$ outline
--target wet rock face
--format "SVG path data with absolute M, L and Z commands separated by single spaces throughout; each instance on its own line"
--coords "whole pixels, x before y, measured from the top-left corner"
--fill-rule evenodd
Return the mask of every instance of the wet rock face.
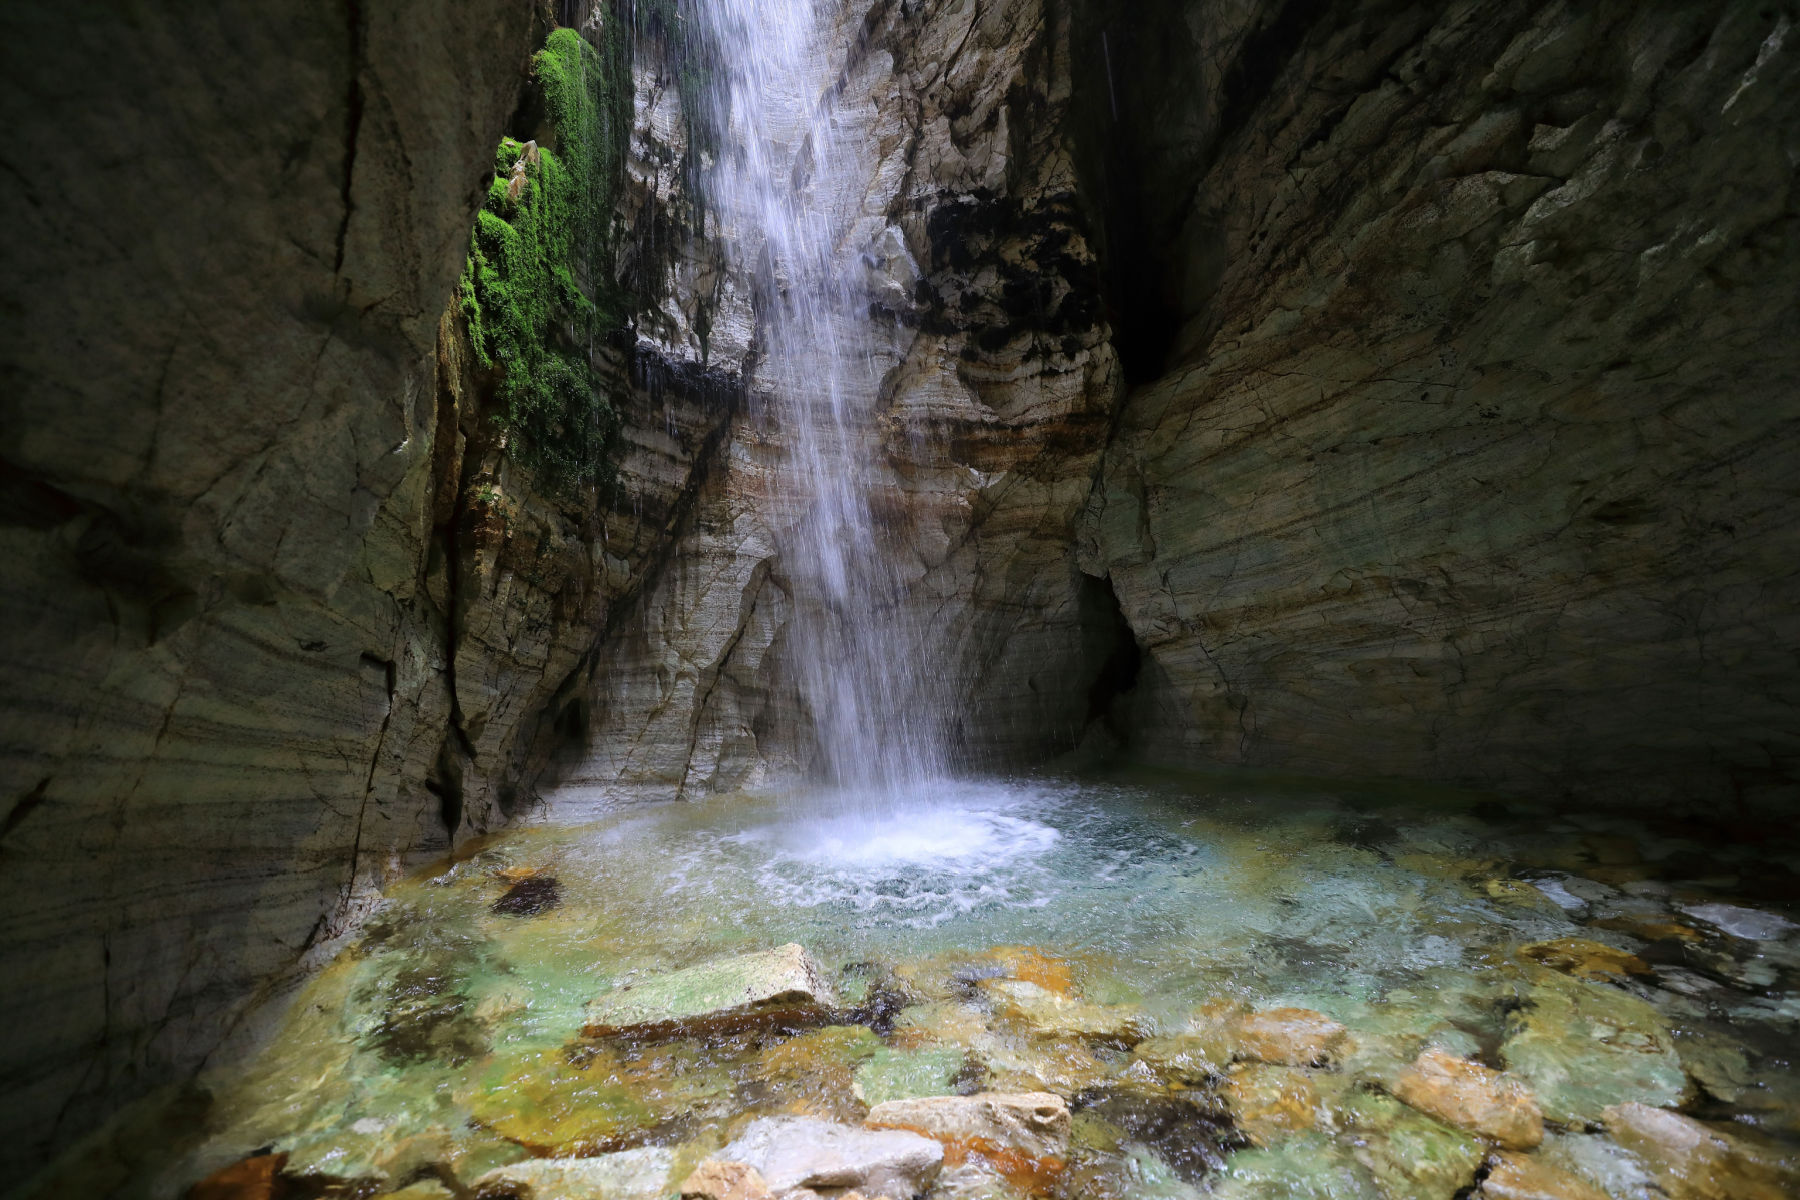
M 147 11 L 17 9 L 6 16 L 0 106 L 12 131 L 4 198 L 10 250 L 1 286 L 6 573 L 0 585 L 0 947 L 8 1037 L 0 1054 L 0 1173 L 10 1179 L 120 1100 L 176 1077 L 216 1043 L 254 989 L 345 928 L 369 885 L 391 877 L 406 855 L 442 842 L 439 799 L 422 786 L 449 717 L 441 610 L 426 564 L 433 475 L 433 345 L 497 138 L 515 104 L 534 19 L 528 6 L 482 0 L 447 11 L 436 5 L 229 4 Z
M 1146 657 L 1133 725 L 1146 751 L 1177 759 L 1556 788 L 1633 802 L 1775 804 L 1794 797 L 1795 582 L 1800 531 L 1786 497 L 1800 408 L 1793 161 L 1800 96 L 1786 10 L 1711 4 L 1665 5 L 1244 5 L 1194 16 L 1187 6 L 1087 7 L 1114 52 L 1121 121 L 1104 127 L 1141 170 L 1107 177 L 1138 207 L 1142 263 L 1130 281 L 1167 334 L 1133 361 L 1148 384 L 1126 402 L 1094 497 L 1081 561 L 1112 584 Z
M 1039 0 L 995 4 L 849 5 L 838 16 L 843 88 L 825 101 L 866 126 L 877 156 L 862 204 L 871 301 L 865 351 L 885 367 L 876 453 L 882 459 L 881 525 L 919 621 L 933 628 L 950 707 L 942 715 L 947 741 L 970 758 L 1016 760 L 1070 747 L 1089 715 L 1089 688 L 1114 646 L 1115 622 L 1075 568 L 1070 546 L 1120 383 L 1062 116 L 1068 105 L 1070 32 L 1065 14 Z M 673 525 L 679 538 L 612 626 L 595 657 L 585 752 L 560 778 L 601 803 L 699 794 L 806 768 L 813 755 L 811 724 L 784 634 L 794 613 L 779 543 L 796 514 L 781 511 L 787 432 L 769 415 L 780 407 L 765 397 L 730 416 Z M 672 236 L 650 246 L 635 265 L 664 298 L 638 322 L 639 347 L 679 375 L 728 375 L 758 396 L 754 282 L 720 253 L 718 239 L 745 235 L 684 224 L 695 180 L 678 169 L 699 132 L 679 93 L 677 65 L 640 53 L 632 202 L 666 215 Z

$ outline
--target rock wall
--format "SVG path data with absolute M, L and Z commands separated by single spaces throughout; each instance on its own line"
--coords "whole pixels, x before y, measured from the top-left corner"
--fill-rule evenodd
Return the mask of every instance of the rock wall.
M 904 5 L 863 0 L 840 7 L 840 86 L 819 102 L 866 126 L 880 153 L 862 202 L 875 295 L 866 352 L 886 365 L 882 454 L 893 481 L 879 499 L 919 619 L 939 631 L 947 693 L 946 734 L 966 761 L 1019 761 L 1072 745 L 1089 717 L 1088 688 L 1113 648 L 1114 627 L 1075 567 L 1069 546 L 1120 384 L 1063 119 L 1071 88 L 1069 15 L 1038 0 Z M 811 723 L 783 633 L 792 614 L 780 546 L 785 521 L 775 476 L 788 468 L 775 404 L 751 402 L 732 418 L 664 565 L 637 595 L 595 657 L 588 744 L 561 776 L 563 810 L 750 784 L 806 769 L 812 760 Z M 664 360 L 726 375 L 757 396 L 755 288 L 716 249 L 734 231 L 711 228 L 703 242 L 666 254 L 670 305 L 660 326 L 641 327 Z M 648 192 L 692 186 L 651 168 L 683 158 L 693 126 L 673 77 L 640 59 L 638 169 Z M 696 336 L 695 296 L 710 298 L 705 337 Z
M 3 17 L 8 269 L 0 280 L 5 576 L 0 589 L 0 969 L 9 982 L 0 1003 L 0 1177 L 12 1179 L 132 1096 L 178 1081 L 299 968 L 326 955 L 381 885 L 464 830 L 504 820 L 552 732 L 557 688 L 586 654 L 607 590 L 628 567 L 593 552 L 593 519 L 541 500 L 498 448 L 454 318 L 441 319 L 466 254 L 471 222 L 542 28 L 530 7 L 484 0 L 466 5 L 231 5 L 153 12 L 140 6 L 12 6 Z
M 1109 180 L 1111 250 L 1131 250 L 1137 338 L 1128 362 L 1147 383 L 1125 403 L 1083 531 L 1082 566 L 1110 582 L 1145 653 L 1142 683 L 1126 716 L 1144 752 L 1165 759 L 1433 779 L 1742 813 L 1794 801 L 1800 769 L 1800 524 L 1794 521 L 1793 465 L 1800 460 L 1799 70 L 1793 5 L 1289 4 L 1085 7 L 1089 45 L 1108 33 L 1117 122 L 1089 121 L 1138 172 Z

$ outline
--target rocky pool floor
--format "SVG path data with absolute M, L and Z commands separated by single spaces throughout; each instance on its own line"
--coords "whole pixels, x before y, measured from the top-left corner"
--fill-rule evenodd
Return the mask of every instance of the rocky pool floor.
M 531 825 L 479 843 L 395 889 L 359 941 L 305 986 L 260 1057 L 211 1071 L 182 1136 L 136 1166 L 146 1194 L 195 1196 L 626 1197 L 766 1195 L 724 1164 L 755 1160 L 763 1186 L 795 1196 L 1086 1197 L 1778 1197 L 1800 1195 L 1800 928 L 1790 918 L 1800 879 L 1772 845 L 1697 841 L 1691 831 L 1451 795 L 1335 791 L 1323 784 L 1151 778 L 940 783 L 906 797 L 737 797 L 623 812 L 587 826 Z M 872 1112 L 888 1147 L 926 1143 L 936 1162 L 791 1171 L 795 1144 L 858 1160 Z M 757 991 L 767 970 L 804 977 Z

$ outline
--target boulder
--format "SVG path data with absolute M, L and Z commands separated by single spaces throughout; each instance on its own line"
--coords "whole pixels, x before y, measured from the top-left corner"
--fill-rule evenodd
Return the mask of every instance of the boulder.
M 476 1197 L 514 1197 L 518 1200 L 660 1200 L 667 1193 L 669 1176 L 674 1163 L 674 1152 L 664 1148 L 649 1147 L 590 1157 L 530 1160 L 498 1168 L 476 1179 L 472 1187 Z
M 716 960 L 621 986 L 590 1003 L 586 1037 L 617 1036 L 650 1037 L 733 1031 L 789 1021 L 823 1020 L 838 999 L 822 970 L 801 945 L 791 943 L 775 949 Z
M 1292 1066 L 1309 1066 L 1329 1061 L 1345 1036 L 1345 1027 L 1320 1013 L 1302 1008 L 1279 1008 L 1248 1013 L 1237 1018 L 1233 1024 L 1234 1044 L 1237 1057 L 1255 1061 Z
M 1649 1167 L 1662 1189 L 1673 1200 L 1784 1200 L 1800 1194 L 1800 1162 L 1795 1156 L 1736 1137 L 1680 1114 L 1639 1103 L 1627 1103 L 1605 1109 L 1602 1121 L 1616 1142 L 1639 1157 Z
M 1453 1125 L 1486 1137 L 1508 1149 L 1523 1150 L 1538 1146 L 1544 1135 L 1542 1112 L 1523 1084 L 1489 1068 L 1435 1048 L 1427 1048 L 1394 1083 L 1393 1094 L 1412 1107 Z
M 764 1118 L 755 1121 L 710 1161 L 741 1164 L 755 1169 L 771 1192 L 779 1196 L 797 1189 L 859 1189 L 868 1199 L 902 1200 L 919 1194 L 935 1179 L 944 1161 L 944 1148 L 932 1139 L 899 1129 L 882 1130 L 858 1128 L 810 1118 Z
M 1607 1200 L 1607 1195 L 1583 1180 L 1534 1156 L 1513 1152 L 1501 1152 L 1489 1158 L 1488 1173 L 1475 1194 L 1476 1200 Z
M 891 1101 L 872 1108 L 865 1124 L 871 1128 L 910 1130 L 943 1143 L 953 1164 L 975 1153 L 997 1164 L 1006 1175 L 1059 1170 L 1069 1152 L 1071 1120 L 1065 1100 L 1049 1092 L 1027 1093 L 987 1093 L 964 1097 L 938 1097 Z

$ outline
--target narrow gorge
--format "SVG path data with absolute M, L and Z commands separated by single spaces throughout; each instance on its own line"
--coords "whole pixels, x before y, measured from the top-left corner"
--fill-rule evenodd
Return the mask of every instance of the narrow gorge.
M 1800 1190 L 1800 9 L 1794 3 L 1308 0 L 600 0 L 87 6 L 22 1 L 0 15 L 9 261 L 1 278 L 0 963 L 0 1194 L 24 1197 L 1027 1200 L 1251 1198 L 1771 1200 Z

